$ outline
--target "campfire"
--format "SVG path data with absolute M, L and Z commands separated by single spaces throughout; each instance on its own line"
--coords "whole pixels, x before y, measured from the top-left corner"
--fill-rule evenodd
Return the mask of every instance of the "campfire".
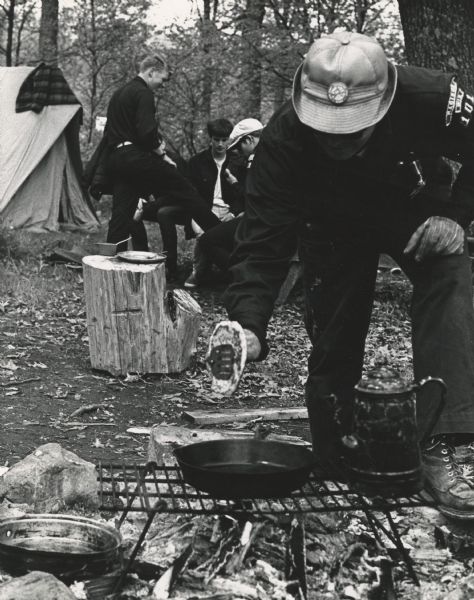
M 49 519 L 52 513 L 60 512 L 73 522 L 76 517 L 120 536 L 123 557 L 115 556 L 114 564 L 107 563 L 94 577 L 86 568 L 73 581 L 58 574 L 58 578 L 36 571 L 47 570 L 40 560 L 25 566 L 26 576 L 14 571 L 9 564 L 0 561 L 0 599 L 3 587 L 13 597 L 28 598 L 28 590 L 35 588 L 35 598 L 49 597 L 65 598 L 152 598 L 234 600 L 238 599 L 287 600 L 294 598 L 377 598 L 393 591 L 393 579 L 409 584 L 409 572 L 400 562 L 402 546 L 397 541 L 387 515 L 382 518 L 375 516 L 375 511 L 384 512 L 395 505 L 372 504 L 338 484 L 310 479 L 308 486 L 282 499 L 225 500 L 200 492 L 185 482 L 177 465 L 161 466 L 151 463 L 145 468 L 132 465 L 91 465 L 56 444 L 47 444 L 15 465 L 0 478 L 0 514 L 3 523 L 25 521 L 41 508 Z M 405 500 L 405 507 L 417 506 L 415 498 Z M 61 534 L 47 543 L 61 542 Z M 27 551 L 29 542 L 26 538 L 21 541 Z M 68 548 L 63 545 L 60 550 L 67 556 Z M 94 474 L 94 487 L 90 480 L 91 469 Z

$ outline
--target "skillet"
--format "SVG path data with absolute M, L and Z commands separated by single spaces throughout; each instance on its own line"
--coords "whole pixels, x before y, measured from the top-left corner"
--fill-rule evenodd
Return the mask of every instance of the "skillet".
M 283 442 L 252 439 L 227 439 L 194 443 L 176 448 L 174 452 L 185 481 L 201 491 L 207 492 L 216 498 L 222 499 L 257 498 L 272 498 L 283 497 L 305 484 L 315 465 L 314 455 L 309 449 L 303 446 Z

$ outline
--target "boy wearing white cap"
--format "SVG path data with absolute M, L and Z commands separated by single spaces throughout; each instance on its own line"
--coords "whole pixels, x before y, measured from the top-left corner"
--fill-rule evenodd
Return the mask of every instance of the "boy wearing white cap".
M 342 423 L 349 431 L 354 387 L 361 377 L 366 336 L 370 320 L 379 254 L 383 252 L 392 255 L 413 283 L 412 316 L 414 373 L 417 380 L 429 376 L 442 378 L 448 387 L 446 404 L 430 438 L 426 429 L 438 405 L 438 397 L 420 397 L 416 405 L 426 482 L 442 510 L 451 517 L 474 519 L 474 487 L 461 469 L 457 458 L 474 438 L 474 324 L 470 263 L 466 248 L 464 230 L 474 218 L 474 97 L 462 89 L 451 74 L 415 67 L 394 67 L 375 40 L 360 34 L 341 32 L 316 40 L 295 75 L 292 99 L 275 113 L 263 132 L 247 182 L 246 211 L 236 234 L 232 283 L 224 296 L 231 324 L 219 325 L 210 345 L 210 358 L 220 355 L 228 362 L 210 361 L 216 389 L 229 393 L 235 388 L 246 360 L 263 360 L 268 352 L 266 333 L 274 302 L 296 248 L 304 269 L 307 329 L 313 345 L 309 360 L 306 399 L 315 452 L 326 459 L 337 457 L 339 433 L 324 398 L 334 393 L 342 405 Z M 453 186 L 444 155 L 462 164 Z M 216 340 L 223 344 L 223 330 L 232 343 L 216 354 Z
M 242 197 L 242 204 L 245 205 L 245 183 L 263 128 L 263 124 L 255 118 L 249 118 L 239 121 L 234 127 L 229 138 L 228 150 L 235 149 L 245 159 L 245 163 L 235 177 L 232 173 L 228 173 L 229 180 L 234 186 L 238 186 Z M 223 271 L 228 269 L 230 257 L 234 247 L 234 239 L 236 230 L 244 212 L 244 210 L 232 219 L 224 222 L 202 234 L 198 241 L 201 250 L 207 258 Z

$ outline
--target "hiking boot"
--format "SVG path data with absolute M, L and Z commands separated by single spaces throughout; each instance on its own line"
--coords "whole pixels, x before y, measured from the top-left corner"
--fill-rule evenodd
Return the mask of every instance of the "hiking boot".
M 422 456 L 425 479 L 425 487 L 438 504 L 438 509 L 444 514 L 453 518 L 468 520 L 474 519 L 474 487 L 471 480 L 465 475 L 461 466 L 456 458 L 456 450 L 449 442 L 447 436 L 435 436 L 426 443 L 422 450 Z
M 225 396 L 231 395 L 237 388 L 246 362 L 247 354 L 247 344 L 245 334 L 239 323 L 235 321 L 222 321 L 215 328 L 210 339 L 208 352 L 206 358 L 206 362 L 212 378 L 211 387 L 212 391 Z

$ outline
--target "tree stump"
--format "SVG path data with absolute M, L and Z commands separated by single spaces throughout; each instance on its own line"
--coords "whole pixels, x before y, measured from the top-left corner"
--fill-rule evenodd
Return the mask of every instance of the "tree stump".
M 96 369 L 105 370 L 114 375 L 124 375 L 131 372 L 148 373 L 169 373 L 180 372 L 189 366 L 190 358 L 195 351 L 201 316 L 201 308 L 188 292 L 181 290 L 166 291 L 165 263 L 149 264 L 127 263 L 115 257 L 95 256 L 83 257 L 83 272 L 91 366 Z

